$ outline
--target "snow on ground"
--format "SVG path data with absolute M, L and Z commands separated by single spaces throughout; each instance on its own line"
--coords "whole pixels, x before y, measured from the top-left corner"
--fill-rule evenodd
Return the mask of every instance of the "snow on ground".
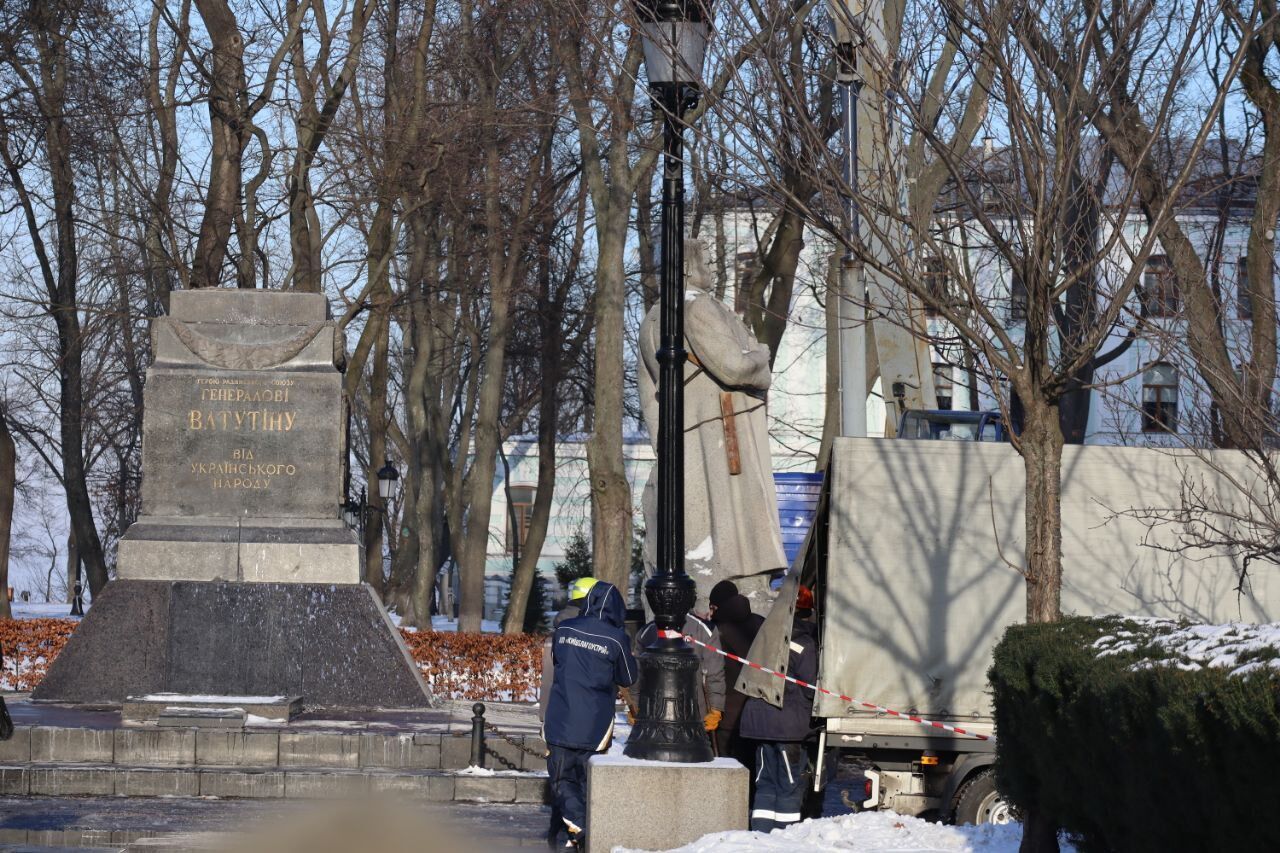
M 998 826 L 947 826 L 889 812 L 865 812 L 803 822 L 772 833 L 741 831 L 714 833 L 669 853 L 757 853 L 761 851 L 839 851 L 843 853 L 931 853 L 1017 853 L 1022 833 L 1021 824 Z M 1061 848 L 1064 853 L 1072 853 L 1073 847 L 1063 841 Z M 616 848 L 614 853 L 640 853 Z
M 1195 671 L 1208 667 L 1230 669 L 1233 676 L 1243 676 L 1255 672 L 1280 671 L 1280 623 L 1259 624 L 1231 623 L 1216 625 L 1181 623 L 1173 620 L 1144 617 L 1123 617 L 1137 630 L 1118 630 L 1094 642 L 1099 657 L 1130 653 L 1152 645 L 1160 650 L 1161 656 L 1134 664 L 1135 669 L 1172 665 L 1184 671 Z
M 70 617 L 71 604 L 56 602 L 25 602 L 14 600 L 11 604 L 11 611 L 14 619 L 72 618 L 79 619 L 79 617 Z M 87 613 L 90 603 L 87 599 L 84 603 L 84 608 Z
M 432 618 L 432 630 L 442 632 L 457 632 L 457 620 L 436 614 Z M 494 620 L 482 620 L 482 633 L 502 633 L 501 622 Z M 388 615 L 395 626 L 404 630 L 413 631 L 418 629 L 408 626 L 402 626 L 402 616 L 394 610 L 387 610 Z

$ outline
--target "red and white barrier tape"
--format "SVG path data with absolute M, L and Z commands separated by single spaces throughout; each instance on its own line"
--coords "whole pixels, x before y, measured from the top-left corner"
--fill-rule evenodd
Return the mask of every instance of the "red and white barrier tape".
M 773 675 L 802 687 L 830 696 L 837 697 L 843 701 L 895 717 L 908 720 L 919 724 L 986 741 L 996 741 L 995 736 L 976 733 L 945 723 L 890 709 L 876 704 L 838 693 L 773 670 L 724 650 L 698 640 L 692 636 L 676 631 L 659 630 L 660 637 L 669 638 L 682 637 L 686 640 L 760 671 Z

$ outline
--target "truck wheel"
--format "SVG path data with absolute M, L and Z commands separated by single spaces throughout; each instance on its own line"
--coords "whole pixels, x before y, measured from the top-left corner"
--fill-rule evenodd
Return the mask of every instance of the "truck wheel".
M 954 823 L 959 824 L 1008 824 L 1017 820 L 1013 807 L 996 788 L 994 772 L 989 769 L 978 773 L 965 782 L 955 800 Z

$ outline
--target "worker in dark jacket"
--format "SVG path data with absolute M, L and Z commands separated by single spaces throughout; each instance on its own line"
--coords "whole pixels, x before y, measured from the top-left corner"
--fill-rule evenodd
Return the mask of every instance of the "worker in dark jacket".
M 743 664 L 733 658 L 724 658 L 726 690 L 723 720 L 719 723 L 721 754 L 736 759 L 749 769 L 754 766 L 755 745 L 741 736 L 740 729 L 741 714 L 748 697 L 734 689 Z M 751 611 L 749 599 L 740 594 L 735 594 L 719 603 L 715 611 L 715 623 L 724 650 L 741 658 L 749 659 L 749 650 L 763 620 Z
M 740 725 L 741 736 L 756 741 L 755 771 L 756 789 L 752 804 L 750 827 L 753 831 L 768 831 L 799 822 L 809 773 L 808 755 L 803 742 L 809 736 L 814 692 L 788 681 L 785 685 L 782 708 L 776 708 L 758 697 L 748 698 L 743 710 Z M 813 597 L 809 589 L 801 586 L 798 594 L 787 666 L 787 675 L 811 684 L 817 681 L 817 626 L 811 621 Z
M 553 630 L 569 619 L 578 616 L 590 590 L 598 581 L 594 577 L 586 576 L 572 580 L 567 589 L 567 603 L 555 616 L 552 623 Z M 552 686 L 554 667 L 552 649 L 552 635 L 548 635 L 543 642 L 541 681 L 539 693 L 539 719 L 544 720 Z M 550 815 L 550 823 L 547 836 L 548 847 L 555 848 L 561 846 L 559 842 L 561 834 L 565 831 L 565 825 L 558 809 L 553 803 Z
M 548 768 L 554 804 L 560 811 L 573 846 L 583 846 L 586 831 L 585 794 L 587 762 L 592 755 L 605 749 L 612 734 L 618 686 L 630 686 L 637 678 L 638 668 L 624 629 L 625 607 L 622 596 L 612 584 L 598 581 L 590 590 L 578 616 L 562 622 L 552 636 L 553 682 L 544 721 L 544 737 L 549 747 Z

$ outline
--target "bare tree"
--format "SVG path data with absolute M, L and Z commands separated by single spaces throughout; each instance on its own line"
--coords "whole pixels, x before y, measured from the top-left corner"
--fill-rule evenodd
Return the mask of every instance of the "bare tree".
M 81 322 L 78 290 L 77 187 L 70 116 L 72 87 L 83 82 L 89 73 L 83 34 L 107 20 L 102 8 L 91 2 L 38 3 L 18 10 L 6 8 L 0 55 L 13 83 L 0 116 L 0 153 L 43 283 L 43 307 L 55 326 L 57 339 L 55 364 L 59 383 L 57 414 L 59 423 L 60 475 L 66 494 L 68 513 L 94 595 L 108 582 L 108 569 L 95 522 L 86 478 L 84 353 L 86 338 Z M 42 158 L 49 196 L 47 201 L 29 184 L 27 168 L 37 157 Z M 46 203 L 52 214 L 52 228 L 43 226 Z M 54 247 L 51 254 L 46 235 L 51 230 Z M 21 103 L 25 115 L 14 108 Z
M 16 446 L 8 427 L 6 412 L 0 408 L 0 619 L 7 619 L 12 617 L 7 591 L 9 587 L 10 567 L 10 539 L 14 508 L 17 481 L 16 456 Z

